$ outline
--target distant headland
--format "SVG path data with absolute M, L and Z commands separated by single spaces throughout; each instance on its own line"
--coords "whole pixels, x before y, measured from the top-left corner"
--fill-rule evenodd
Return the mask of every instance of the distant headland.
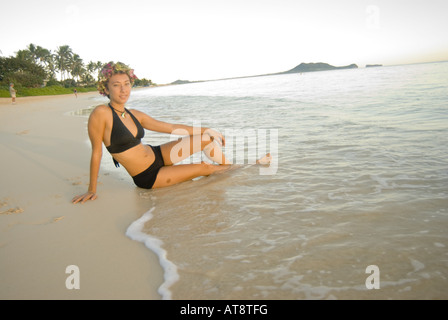
M 384 65 L 380 64 L 368 64 L 367 63 L 366 68 L 377 67 L 381 67 Z
M 298 73 L 312 72 L 323 71 L 337 70 L 348 69 L 355 69 L 359 67 L 355 64 L 351 64 L 346 66 L 341 66 L 339 67 L 331 65 L 327 63 L 323 63 L 319 62 L 320 63 L 302 63 L 291 69 L 287 71 L 275 73 L 266 74 L 250 76 L 235 77 L 211 80 L 190 81 L 188 80 L 177 80 L 169 84 L 173 85 L 178 84 L 183 84 L 200 82 L 211 81 L 228 80 L 233 79 L 246 78 L 266 76 L 287 74 Z
M 279 74 L 300 73 L 306 72 L 327 71 L 331 70 L 350 69 L 355 69 L 359 67 L 355 64 L 353 64 L 346 66 L 337 67 L 326 63 L 301 63 L 301 64 L 290 70 L 284 72 L 276 73 Z

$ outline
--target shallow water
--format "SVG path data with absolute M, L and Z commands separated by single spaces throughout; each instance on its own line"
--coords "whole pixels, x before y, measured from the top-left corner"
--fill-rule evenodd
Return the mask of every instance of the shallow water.
M 129 107 L 145 111 L 158 120 L 211 127 L 226 133 L 228 145 L 226 152 L 240 168 L 213 176 L 199 179 L 164 189 L 139 192 L 152 216 L 142 226 L 141 232 L 154 240 L 152 250 L 163 254 L 169 282 L 164 286 L 165 298 L 178 299 L 448 299 L 448 153 L 448 63 L 438 63 L 296 74 L 216 81 L 146 89 L 133 92 Z M 271 171 L 263 171 L 252 160 L 267 151 L 273 153 L 275 164 Z M 378 266 L 380 288 L 368 290 L 366 268 L 372 265 Z M 169 141 L 170 136 L 148 132 L 144 141 L 156 145 Z M 185 162 L 201 161 L 200 154 Z

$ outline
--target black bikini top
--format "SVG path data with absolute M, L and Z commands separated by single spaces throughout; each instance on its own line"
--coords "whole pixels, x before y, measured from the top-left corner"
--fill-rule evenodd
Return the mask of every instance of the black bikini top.
M 110 140 L 110 145 L 105 148 L 111 153 L 120 153 L 125 151 L 141 143 L 141 139 L 143 138 L 145 133 L 143 128 L 140 123 L 129 110 L 125 109 L 125 111 L 130 115 L 134 122 L 137 128 L 137 134 L 135 138 L 129 130 L 120 119 L 110 104 L 109 105 L 113 114 L 113 123 Z

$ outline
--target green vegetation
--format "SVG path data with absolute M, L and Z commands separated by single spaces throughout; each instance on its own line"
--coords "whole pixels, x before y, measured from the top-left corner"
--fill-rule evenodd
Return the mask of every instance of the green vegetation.
M 9 83 L 14 83 L 14 88 L 18 97 L 40 95 L 46 95 L 67 94 L 72 93 L 75 88 L 80 92 L 95 91 L 100 72 L 105 63 L 99 61 L 95 62 L 91 61 L 85 64 L 79 55 L 75 53 L 68 45 L 59 46 L 54 52 L 31 43 L 26 49 L 17 51 L 15 56 L 5 57 L 0 57 L 0 97 L 10 97 L 9 88 Z M 136 79 L 134 86 L 149 86 L 153 84 L 151 80 L 145 79 Z
M 74 92 L 74 88 L 66 88 L 62 86 L 56 85 L 48 86 L 40 88 L 29 88 L 23 87 L 19 89 L 15 88 L 17 92 L 17 97 L 34 96 L 52 95 L 73 94 Z M 2 86 L 0 89 L 0 97 L 10 97 L 9 87 Z M 97 90 L 96 87 L 79 87 L 81 88 L 76 88 L 78 93 L 83 92 L 92 92 Z

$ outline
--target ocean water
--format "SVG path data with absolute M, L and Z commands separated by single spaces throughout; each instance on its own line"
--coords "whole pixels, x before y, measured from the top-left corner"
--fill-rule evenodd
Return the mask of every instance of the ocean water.
M 448 62 L 245 78 L 134 90 L 128 107 L 139 109 L 162 121 L 212 127 L 226 134 L 228 145 L 225 151 L 237 166 L 234 170 L 163 189 L 137 191 L 147 203 L 147 212 L 129 227 L 127 234 L 130 238 L 145 243 L 149 250 L 156 252 L 165 271 L 165 281 L 159 292 L 167 299 L 448 299 Z M 272 170 L 253 165 L 253 158 L 270 151 L 274 158 Z M 167 142 L 173 137 L 148 131 L 145 142 L 155 145 Z M 185 161 L 201 161 L 201 154 Z

